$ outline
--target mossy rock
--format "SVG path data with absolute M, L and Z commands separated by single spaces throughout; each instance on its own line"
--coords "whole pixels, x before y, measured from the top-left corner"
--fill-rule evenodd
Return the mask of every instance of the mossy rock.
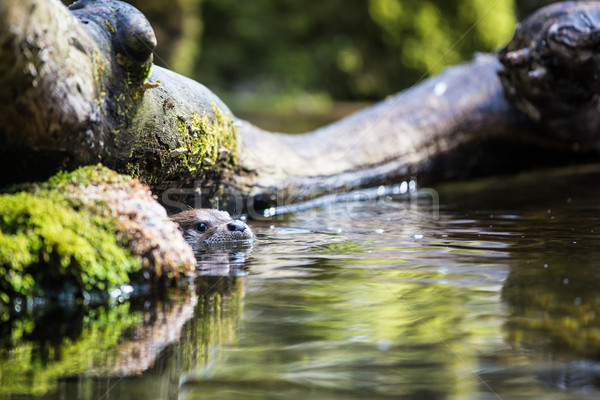
M 171 248 L 165 241 L 178 242 L 176 226 L 170 225 L 165 210 L 152 199 L 146 186 L 101 166 L 82 167 L 70 173 L 59 173 L 44 183 L 24 185 L 12 188 L 0 197 L 0 315 L 4 320 L 13 312 L 12 301 L 39 297 L 62 298 L 68 293 L 75 299 L 89 298 L 88 294 L 95 293 L 104 299 L 109 291 L 137 279 L 141 282 L 153 282 L 177 279 L 193 270 L 193 255 L 181 238 L 181 247 Z M 168 231 L 155 233 L 152 229 L 160 229 L 163 224 Z M 144 224 L 159 227 L 146 229 Z

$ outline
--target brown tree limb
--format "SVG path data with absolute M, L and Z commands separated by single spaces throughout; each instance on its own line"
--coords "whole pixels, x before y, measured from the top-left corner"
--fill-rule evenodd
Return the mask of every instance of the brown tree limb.
M 574 137 L 546 133 L 557 125 L 538 123 L 510 90 L 511 77 L 529 77 L 535 65 L 513 72 L 505 59 L 501 65 L 495 55 L 479 56 L 469 63 L 447 69 L 444 73 L 333 124 L 306 134 L 291 136 L 266 132 L 233 117 L 225 105 L 203 85 L 154 65 L 148 76 L 154 37 L 144 17 L 132 7 L 113 0 L 80 0 L 68 11 L 56 0 L 2 0 L 0 27 L 0 69 L 3 73 L 0 91 L 0 136 L 3 183 L 41 177 L 56 170 L 99 161 L 118 171 L 137 175 L 158 193 L 172 187 L 209 186 L 203 195 L 209 198 L 222 189 L 238 191 L 244 199 L 252 197 L 256 208 L 268 207 L 276 201 L 295 202 L 326 193 L 400 181 L 415 176 L 426 182 L 514 171 L 528 167 L 582 161 L 596 156 L 596 149 L 581 142 L 595 136 L 595 124 L 590 124 L 591 133 Z M 553 29 L 585 31 L 594 43 L 595 18 L 600 2 L 566 3 L 538 14 L 522 26 L 538 31 L 522 44 L 523 31 L 518 32 L 513 43 L 542 55 L 547 71 L 561 64 L 562 53 L 546 45 Z M 563 43 L 577 55 L 591 47 L 585 40 Z M 498 73 L 505 77 L 504 84 L 520 111 L 505 99 Z M 582 28 L 579 15 L 591 15 L 590 23 Z M 521 79 L 518 88 L 531 87 L 531 80 Z M 596 72 L 595 57 L 584 66 Z

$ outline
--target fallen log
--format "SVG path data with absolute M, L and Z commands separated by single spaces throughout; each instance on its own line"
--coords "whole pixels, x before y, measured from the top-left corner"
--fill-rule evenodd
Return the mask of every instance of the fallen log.
M 598 64 L 595 49 L 599 2 L 567 2 L 545 8 L 521 24 L 512 42 L 497 55 L 478 55 L 473 61 L 452 68 L 405 91 L 328 126 L 303 135 L 288 135 L 269 133 L 236 118 L 220 100 L 202 85 L 151 63 L 155 40 L 151 27 L 143 15 L 124 2 L 105 0 L 80 0 L 67 9 L 55 0 L 3 0 L 0 4 L 0 160 L 3 172 L 0 185 L 32 179 L 43 179 L 57 170 L 100 162 L 117 171 L 137 176 L 158 194 L 172 188 L 201 188 L 203 202 L 227 191 L 237 193 L 244 209 L 249 198 L 254 209 L 265 208 L 277 202 L 295 202 L 328 193 L 400 181 L 416 176 L 425 183 L 514 171 L 526 168 L 596 159 Z

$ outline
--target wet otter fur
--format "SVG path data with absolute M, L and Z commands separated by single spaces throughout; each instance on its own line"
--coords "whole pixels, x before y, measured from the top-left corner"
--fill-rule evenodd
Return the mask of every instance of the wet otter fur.
M 208 245 L 223 244 L 241 241 L 250 241 L 255 237 L 252 231 L 242 220 L 233 220 L 228 212 L 212 209 L 191 209 L 171 216 L 171 219 L 179 225 L 179 228 L 182 232 L 185 240 L 193 246 L 200 245 Z

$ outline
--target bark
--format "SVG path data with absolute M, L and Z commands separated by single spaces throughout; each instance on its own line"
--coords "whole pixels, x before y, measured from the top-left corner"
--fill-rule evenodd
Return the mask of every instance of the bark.
M 505 100 L 497 75 L 500 65 L 493 54 L 478 57 L 470 63 L 447 69 L 442 74 L 333 124 L 304 135 L 280 135 L 262 131 L 248 124 L 241 126 L 243 164 L 248 170 L 261 172 L 249 177 L 239 176 L 239 182 L 247 178 L 246 188 L 264 207 L 270 203 L 269 196 L 278 193 L 284 197 L 284 202 L 294 202 L 322 194 L 403 181 L 416 177 L 423 183 L 497 173 L 516 171 L 528 165 L 544 163 L 540 156 L 562 151 L 561 144 L 540 135 L 533 124 Z M 531 148 L 538 148 L 538 154 L 531 153 Z M 506 152 L 513 154 L 508 159 Z
M 328 193 L 416 178 L 428 182 L 514 171 L 533 166 L 585 161 L 596 157 L 597 147 L 588 144 L 596 139 L 596 123 L 582 125 L 589 131 L 572 137 L 563 134 L 570 122 L 546 123 L 548 119 L 533 118 L 526 101 L 530 88 L 537 96 L 540 91 L 531 73 L 540 62 L 561 82 L 577 79 L 581 64 L 585 64 L 586 77 L 597 70 L 594 56 L 586 58 L 565 77 L 564 51 L 548 51 L 546 44 L 551 30 L 589 35 L 590 40 L 562 41 L 576 55 L 596 39 L 596 15 L 600 2 L 565 3 L 559 8 L 540 12 L 522 26 L 539 32 L 517 32 L 512 46 L 501 52 L 502 65 L 494 54 L 477 56 L 472 62 L 447 69 L 444 73 L 333 124 L 309 133 L 293 136 L 266 132 L 235 118 L 215 95 L 198 83 L 157 66 L 150 67 L 154 36 L 144 17 L 132 7 L 116 1 L 79 0 L 69 13 L 57 0 L 1 0 L 0 5 L 0 129 L 2 184 L 45 177 L 56 170 L 100 161 L 119 172 L 136 175 L 159 193 L 175 187 L 202 187 L 205 198 L 233 190 L 255 208 L 265 208 L 277 202 L 295 202 Z M 581 98 L 577 85 L 569 95 L 570 103 L 585 106 L 584 118 L 595 118 L 587 91 Z M 529 63 L 512 63 L 519 51 L 542 54 Z M 510 101 L 506 99 L 498 74 L 500 70 Z M 553 91 L 552 81 L 546 81 L 544 88 Z M 591 16 L 582 27 L 581 14 Z M 556 22 L 566 14 L 574 17 Z

